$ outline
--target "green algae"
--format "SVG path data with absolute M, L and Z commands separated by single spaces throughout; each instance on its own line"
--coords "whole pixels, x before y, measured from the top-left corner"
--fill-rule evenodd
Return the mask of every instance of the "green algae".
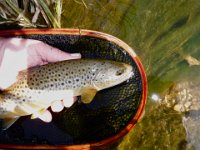
M 117 149 L 136 150 L 157 149 L 183 149 L 186 147 L 186 143 L 185 136 L 186 136 L 184 127 L 180 124 L 182 124 L 182 120 L 180 116 L 181 115 L 174 111 L 160 106 L 154 106 L 154 108 L 148 115 L 148 112 L 141 122 L 137 124 L 135 128 L 126 136 L 124 138 L 122 142 L 118 145 Z

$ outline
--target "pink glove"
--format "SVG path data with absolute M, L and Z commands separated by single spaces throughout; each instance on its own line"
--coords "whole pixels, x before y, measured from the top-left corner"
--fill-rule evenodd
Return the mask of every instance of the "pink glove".
M 3 90 L 10 86 L 11 85 L 16 82 L 16 78 L 19 72 L 20 71 L 34 66 L 46 64 L 49 62 L 54 62 L 71 59 L 80 59 L 81 55 L 78 53 L 71 54 L 63 52 L 60 50 L 56 48 L 50 46 L 40 41 L 28 39 L 14 38 L 0 38 L 0 89 Z M 72 99 L 67 99 L 63 98 L 63 100 L 53 102 L 51 106 L 52 111 L 57 112 L 58 112 L 62 111 L 64 107 L 70 107 L 74 102 L 76 98 L 70 98 Z M 47 110 L 40 116 L 39 117 L 40 119 L 46 122 L 51 122 L 52 118 L 52 117 L 51 113 Z

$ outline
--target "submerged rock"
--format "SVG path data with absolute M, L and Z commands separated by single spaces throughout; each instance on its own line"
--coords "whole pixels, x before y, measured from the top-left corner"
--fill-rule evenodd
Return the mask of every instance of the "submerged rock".
M 161 103 L 167 106 L 167 107 L 171 107 L 175 110 L 179 112 L 186 112 L 192 110 L 199 110 L 200 108 L 200 85 L 199 83 L 189 82 L 181 82 L 183 83 L 179 83 L 170 88 L 170 89 L 168 92 L 161 101 Z
M 182 119 L 182 123 L 185 129 L 186 133 L 186 139 L 187 143 L 186 145 L 186 149 L 192 149 L 199 150 L 200 148 L 200 122 L 200 86 L 199 82 L 183 82 L 177 84 L 172 87 L 171 88 L 161 101 L 161 103 L 167 106 L 172 108 L 176 111 L 181 112 L 188 112 L 183 115 Z
M 187 137 L 188 145 L 187 147 L 190 148 L 190 147 L 194 147 L 195 150 L 199 150 L 200 148 L 200 135 L 199 137 L 200 133 L 200 110 L 194 110 L 196 111 L 192 111 L 189 113 L 184 117 L 183 116 L 182 122 L 183 120 L 183 125 L 185 128 Z
M 189 55 L 185 57 L 185 59 L 189 65 L 189 66 L 200 65 L 200 61 L 193 57 Z

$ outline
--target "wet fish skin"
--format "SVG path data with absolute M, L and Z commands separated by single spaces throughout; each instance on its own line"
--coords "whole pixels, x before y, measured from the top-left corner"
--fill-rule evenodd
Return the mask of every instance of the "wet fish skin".
M 0 96 L 0 119 L 4 119 L 3 129 L 6 129 L 13 123 L 21 116 L 33 114 L 44 111 L 50 106 L 53 101 L 60 100 L 65 96 L 70 96 L 66 94 L 71 92 L 71 96 L 81 96 L 82 103 L 90 103 L 94 97 L 97 91 L 114 86 L 128 79 L 133 75 L 132 70 L 132 66 L 122 63 L 113 61 L 103 60 L 79 59 L 81 60 L 68 60 L 51 64 L 48 64 L 41 66 L 34 67 L 23 71 L 19 73 L 17 82 L 3 92 Z

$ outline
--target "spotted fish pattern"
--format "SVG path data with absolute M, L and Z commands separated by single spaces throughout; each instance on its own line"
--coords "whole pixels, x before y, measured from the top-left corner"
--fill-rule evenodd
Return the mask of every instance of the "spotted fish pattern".
M 69 96 L 68 92 L 71 93 L 71 96 L 81 96 L 81 101 L 84 103 L 90 103 L 93 99 L 97 91 L 111 87 L 121 83 L 133 76 L 132 66 L 124 63 L 106 60 L 79 59 L 81 60 L 68 60 L 36 67 L 31 68 L 27 70 L 21 71 L 18 76 L 18 81 L 0 94 L 0 119 L 3 119 L 3 128 L 6 129 L 12 125 L 19 117 L 36 113 L 47 109 L 53 101 L 60 100 L 65 96 Z

